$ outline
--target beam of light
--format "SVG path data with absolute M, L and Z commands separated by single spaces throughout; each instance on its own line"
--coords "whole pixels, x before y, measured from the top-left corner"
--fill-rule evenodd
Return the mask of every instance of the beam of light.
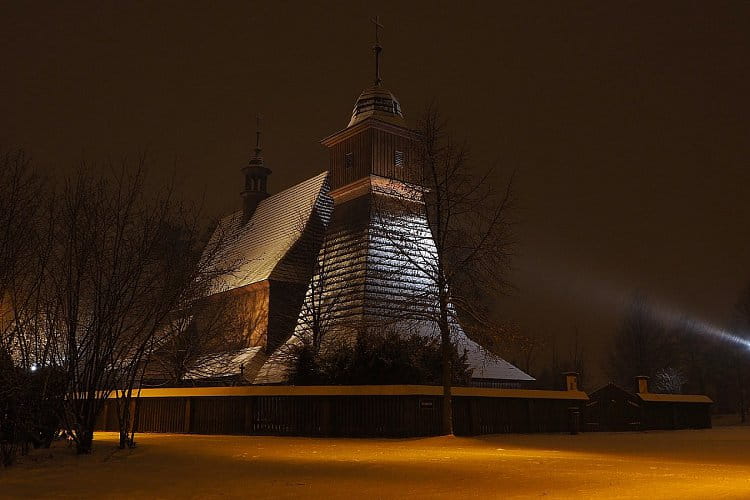
M 750 351 L 750 340 L 746 337 L 739 335 L 739 332 L 734 332 L 708 321 L 699 318 L 686 311 L 665 305 L 656 300 L 649 298 L 650 305 L 649 311 L 653 317 L 663 323 L 668 327 L 676 325 L 683 331 L 714 338 L 723 342 L 734 344 Z
M 706 322 L 698 320 L 692 320 L 692 326 L 691 330 L 696 333 L 710 335 L 720 340 L 738 345 L 746 349 L 750 350 L 750 341 L 728 330 Z
M 547 263 L 550 259 L 539 259 L 535 286 L 542 287 L 556 295 L 558 299 L 571 300 L 579 307 L 583 304 L 587 309 L 594 308 L 617 310 L 621 312 L 620 317 L 627 312 L 629 300 L 638 288 L 619 285 L 613 280 L 591 275 L 590 270 L 576 269 L 572 266 L 551 269 Z M 701 317 L 687 309 L 670 305 L 665 301 L 657 299 L 654 295 L 646 294 L 650 315 L 667 327 L 678 326 L 683 333 L 690 333 L 732 344 L 750 352 L 750 331 L 745 332 L 728 329 Z M 555 283 L 566 283 L 567 287 L 561 287 Z

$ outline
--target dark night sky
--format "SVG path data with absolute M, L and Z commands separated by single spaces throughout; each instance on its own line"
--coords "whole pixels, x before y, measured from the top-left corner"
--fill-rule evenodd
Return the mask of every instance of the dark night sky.
M 532 332 L 555 331 L 567 337 L 575 324 L 589 341 L 591 354 L 601 352 L 614 331 L 622 303 L 638 287 L 658 302 L 725 325 L 740 288 L 750 280 L 750 119 L 750 2 L 599 2 L 410 3 L 380 2 L 62 2 L 0 2 L 0 147 L 26 147 L 40 166 L 54 172 L 68 171 L 81 159 L 119 158 L 149 149 L 165 171 L 175 163 L 189 196 L 205 195 L 210 214 L 220 215 L 239 206 L 240 169 L 251 153 L 255 113 L 265 114 L 264 154 L 273 171 L 271 190 L 281 190 L 327 168 L 327 156 L 318 140 L 346 126 L 355 98 L 371 81 L 372 16 L 379 14 L 384 25 L 384 85 L 398 96 L 412 124 L 425 105 L 434 98 L 456 132 L 471 142 L 474 164 L 517 170 L 520 226 L 516 276 L 517 296 L 503 301 L 507 314 Z

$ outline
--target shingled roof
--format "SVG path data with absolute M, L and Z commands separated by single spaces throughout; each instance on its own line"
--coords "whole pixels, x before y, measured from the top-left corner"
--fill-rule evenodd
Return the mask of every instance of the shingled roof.
M 327 171 L 267 198 L 260 203 L 249 221 L 243 225 L 242 220 L 243 214 L 241 210 L 222 219 L 213 236 L 212 241 L 227 234 L 227 246 L 216 258 L 216 265 L 231 270 L 222 276 L 215 285 L 214 292 L 230 290 L 272 278 L 288 281 L 299 279 L 294 273 L 284 272 L 282 262 L 289 251 L 299 240 L 314 214 L 324 218 L 330 216 L 332 202 L 328 196 Z

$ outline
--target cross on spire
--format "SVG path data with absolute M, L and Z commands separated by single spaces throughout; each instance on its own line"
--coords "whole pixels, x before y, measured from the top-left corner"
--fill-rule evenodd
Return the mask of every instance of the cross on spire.
M 261 122 L 262 118 L 261 114 L 256 114 L 256 139 L 255 156 L 260 156 L 262 150 L 261 143 Z
M 375 44 L 373 50 L 375 53 L 375 78 L 374 82 L 377 87 L 382 81 L 380 74 L 380 68 L 379 64 L 380 54 L 382 52 L 382 48 L 379 41 L 379 30 L 384 27 L 379 21 L 379 15 L 370 21 L 375 25 Z

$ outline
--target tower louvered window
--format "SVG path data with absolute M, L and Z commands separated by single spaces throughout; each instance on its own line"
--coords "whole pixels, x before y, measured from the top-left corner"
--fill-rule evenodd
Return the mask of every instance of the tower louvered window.
M 396 150 L 394 153 L 394 166 L 397 167 L 404 167 L 405 163 L 405 155 L 403 151 Z

